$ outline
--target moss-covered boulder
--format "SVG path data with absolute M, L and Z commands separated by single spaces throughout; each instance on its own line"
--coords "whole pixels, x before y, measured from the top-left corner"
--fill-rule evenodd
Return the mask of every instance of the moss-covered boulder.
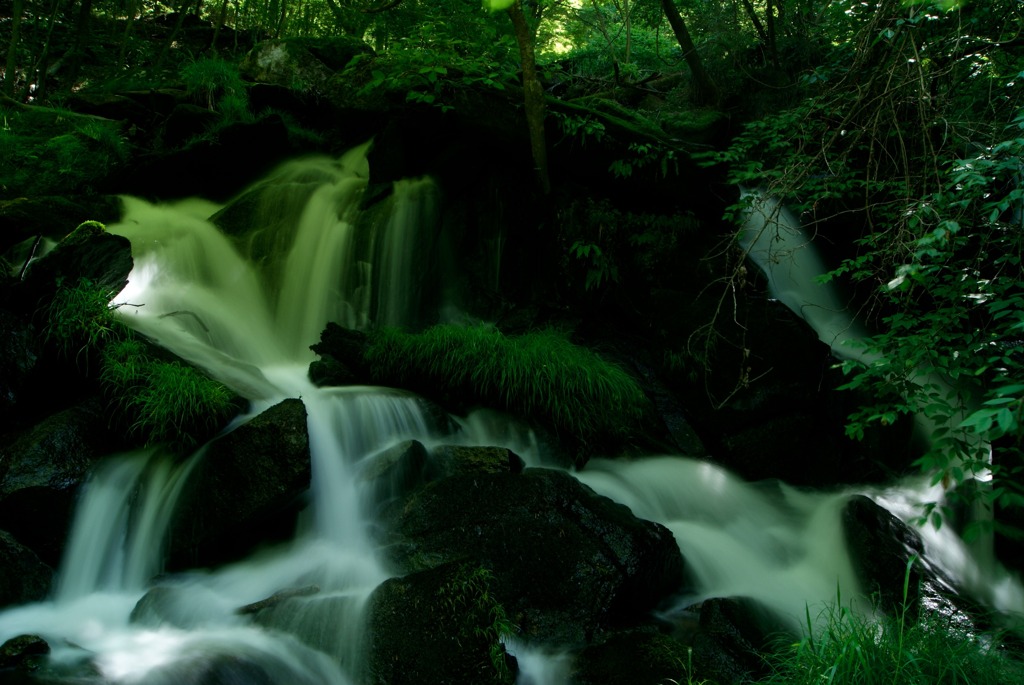
M 512 630 L 504 609 L 491 590 L 492 576 L 488 570 L 470 563 L 455 562 L 387 581 L 378 587 L 371 596 L 369 604 L 369 645 L 367 682 L 373 685 L 420 685 L 424 683 L 447 683 L 463 685 L 511 685 L 515 680 L 515 664 L 506 653 L 500 639 Z
M 272 407 L 230 433 L 210 443 L 191 477 L 169 532 L 172 565 L 212 565 L 239 558 L 259 544 L 288 538 L 294 531 L 296 514 L 303 504 L 301 497 L 310 486 L 311 468 L 305 406 L 299 399 L 288 399 Z
M 689 659 L 686 645 L 672 637 L 650 629 L 636 629 L 613 634 L 600 643 L 590 646 L 577 655 L 574 662 L 573 683 L 577 685 L 631 685 L 687 682 Z
M 663 526 L 636 518 L 627 508 L 595 493 L 563 471 L 530 468 L 520 473 L 476 473 L 453 476 L 427 484 L 411 497 L 391 534 L 393 560 L 404 570 L 420 570 L 459 560 L 467 560 L 493 570 L 492 590 L 525 640 L 571 646 L 586 644 L 607 627 L 637 620 L 678 587 L 683 575 L 683 560 L 671 533 Z

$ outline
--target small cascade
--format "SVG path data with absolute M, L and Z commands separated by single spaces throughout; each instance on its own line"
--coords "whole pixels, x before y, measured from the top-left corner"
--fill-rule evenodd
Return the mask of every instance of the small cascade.
M 179 466 L 154 450 L 112 457 L 95 470 L 86 485 L 69 538 L 56 595 L 57 602 L 66 602 L 100 591 L 124 592 L 140 591 L 161 570 L 164 534 L 189 473 L 196 462 L 195 456 Z
M 838 357 L 870 363 L 872 359 L 855 342 L 866 337 L 866 332 L 856 323 L 846 304 L 840 301 L 833 288 L 819 281 L 829 271 L 812 245 L 812 238 L 804 231 L 796 217 L 775 198 L 763 196 L 741 188 L 741 197 L 754 197 L 738 237 L 745 254 L 766 274 L 771 295 L 804 320 L 833 351 Z
M 795 632 L 801 630 L 806 605 L 823 605 L 835 599 L 838 587 L 850 598 L 858 594 L 859 585 L 847 554 L 840 519 L 844 496 L 804 493 L 779 483 L 750 485 L 711 463 L 677 457 L 663 457 L 624 462 L 602 460 L 590 462 L 577 477 L 595 491 L 627 506 L 639 517 L 661 523 L 672 531 L 688 566 L 690 592 L 679 600 L 679 609 L 714 597 L 744 597 L 754 599 L 787 622 Z

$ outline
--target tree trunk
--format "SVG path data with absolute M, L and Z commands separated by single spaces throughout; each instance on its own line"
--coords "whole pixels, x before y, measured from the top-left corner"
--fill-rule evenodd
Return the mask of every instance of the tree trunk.
M 81 0 L 80 8 L 78 18 L 76 24 L 74 44 L 69 53 L 69 60 L 68 77 L 72 87 L 77 79 L 90 27 L 92 0 Z
M 177 14 L 177 19 L 173 28 L 155 62 L 154 68 L 159 69 L 163 64 L 170 50 L 182 28 L 184 23 L 186 13 L 190 8 L 192 0 L 182 0 L 178 7 Z
M 520 0 L 516 0 L 507 11 L 512 22 L 516 39 L 520 53 L 524 94 L 524 103 L 533 160 L 542 192 L 546 195 L 550 193 L 551 187 L 548 171 L 545 132 L 545 113 L 546 109 L 542 85 L 537 74 L 535 52 L 535 33 L 530 27 L 524 14 Z
M 138 0 L 128 0 L 127 7 L 127 15 L 124 30 L 122 36 L 118 59 L 118 66 L 124 66 L 126 61 L 128 47 L 131 34 L 134 24 L 138 7 Z
M 4 75 L 4 92 L 8 97 L 13 97 L 17 76 L 16 70 L 17 64 L 17 50 L 20 36 L 19 35 L 22 16 L 24 9 L 24 0 L 14 0 L 12 12 L 12 18 L 10 42 L 7 53 L 5 70 Z
M 718 89 L 705 70 L 702 62 L 683 19 L 674 3 L 674 0 L 661 0 L 662 9 L 671 26 L 679 44 L 692 76 L 693 90 L 693 102 L 698 105 L 715 104 L 718 98 Z

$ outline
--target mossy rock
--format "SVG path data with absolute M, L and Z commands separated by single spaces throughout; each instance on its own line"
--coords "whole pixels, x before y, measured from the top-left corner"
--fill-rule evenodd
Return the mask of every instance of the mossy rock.
M 574 685 L 653 685 L 672 682 L 687 683 L 688 650 L 685 645 L 670 636 L 651 630 L 638 629 L 613 634 L 601 643 L 587 647 L 576 657 L 573 678 Z
M 368 608 L 370 638 L 367 682 L 372 685 L 420 685 L 424 683 L 447 683 L 463 685 L 511 685 L 515 680 L 515 664 L 507 655 L 498 639 L 503 628 L 495 625 L 495 616 L 502 613 L 501 607 L 489 593 L 488 572 L 469 563 L 455 562 L 384 582 L 371 595 Z

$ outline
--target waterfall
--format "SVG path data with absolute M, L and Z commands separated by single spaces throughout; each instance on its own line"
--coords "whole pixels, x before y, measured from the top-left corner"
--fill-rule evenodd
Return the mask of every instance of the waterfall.
M 336 160 L 320 157 L 288 162 L 224 206 L 197 199 L 161 204 L 125 197 L 123 219 L 108 229 L 131 240 L 135 266 L 126 289 L 115 299 L 120 317 L 127 324 L 223 382 L 252 402 L 244 421 L 285 398 L 300 397 L 306 406 L 312 470 L 310 501 L 291 540 L 221 568 L 161 576 L 164 528 L 204 449 L 179 464 L 155 451 L 110 456 L 96 469 L 83 490 L 53 599 L 0 613 L 0 641 L 25 632 L 40 633 L 54 648 L 54 664 L 92 663 L 109 683 L 189 683 L 202 673 L 222 673 L 224 681 L 346 685 L 358 680 L 364 649 L 364 607 L 371 592 L 389 576 L 370 535 L 372 503 L 361 489 L 359 471 L 376 455 L 404 440 L 494 445 L 515 450 L 531 467 L 547 463 L 546 448 L 528 425 L 484 408 L 458 419 L 462 431 L 455 437 L 433 435 L 419 398 L 397 390 L 371 387 L 317 388 L 305 377 L 313 345 L 327 322 L 360 328 L 375 324 L 416 326 L 440 311 L 448 287 L 436 266 L 446 245 L 439 223 L 439 192 L 430 178 L 399 181 L 389 197 L 364 207 L 367 176 L 365 145 Z M 832 601 L 839 586 L 847 597 L 857 588 L 843 541 L 839 513 L 848 493 L 807 493 L 779 484 L 749 484 L 708 463 L 672 456 L 623 461 L 595 460 L 576 476 L 593 490 L 628 506 L 637 516 L 662 523 L 672 531 L 688 565 L 687 589 L 676 610 L 712 597 L 751 597 L 796 627 L 806 606 Z M 791 259 L 808 240 L 786 219 L 766 218 L 745 233 L 745 247 L 767 272 L 775 295 L 805 318 L 834 350 L 857 332 L 840 303 L 823 287 L 807 298 L 807 285 L 823 267 Z M 522 685 L 559 685 L 569 680 L 572 660 L 565 652 L 512 642 L 508 649 L 520 656 Z M 253 617 L 239 610 L 282 593 L 287 595 Z M 871 494 L 895 509 L 893 491 Z M 774 206 L 766 216 L 777 217 L 786 210 Z M 775 225 L 781 238 L 768 237 Z

